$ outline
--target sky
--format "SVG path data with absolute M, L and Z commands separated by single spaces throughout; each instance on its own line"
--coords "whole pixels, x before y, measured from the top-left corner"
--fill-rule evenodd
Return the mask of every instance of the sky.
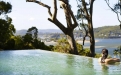
M 26 0 L 6 0 L 4 1 L 9 1 L 12 5 L 12 12 L 7 15 L 10 17 L 11 17 L 13 21 L 12 22 L 14 25 L 16 29 L 16 30 L 27 29 L 28 29 L 33 26 L 37 27 L 39 29 L 58 29 L 58 27 L 49 21 L 48 20 L 49 17 L 48 12 L 46 8 L 39 5 L 35 3 L 31 2 L 26 2 Z M 116 14 L 112 12 L 106 4 L 104 0 L 95 0 L 94 4 L 93 17 L 93 27 L 95 28 L 103 26 L 110 26 L 119 25 L 119 22 L 118 22 Z M 63 9 L 60 9 L 59 4 L 58 2 L 58 10 L 57 17 L 60 22 L 66 25 L 66 23 Z M 70 0 L 70 4 L 71 4 L 74 15 L 76 15 L 77 11 L 77 5 L 76 0 Z M 40 1 L 52 7 L 51 11 L 53 12 L 53 7 L 52 2 L 54 1 L 50 0 L 38 0 Z M 112 1 L 111 5 L 112 4 L 115 2 L 112 2 L 117 0 L 112 0 Z

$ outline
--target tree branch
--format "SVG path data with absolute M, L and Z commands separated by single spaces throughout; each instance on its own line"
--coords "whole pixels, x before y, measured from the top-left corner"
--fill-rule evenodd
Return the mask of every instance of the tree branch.
M 53 20 L 49 18 L 48 19 L 49 21 L 53 23 L 59 28 L 62 30 L 65 35 L 66 33 L 66 27 L 57 20 L 58 19 Z
M 121 19 L 120 21 L 119 16 L 117 12 L 111 7 L 107 1 L 108 0 L 104 0 L 106 1 L 106 3 L 111 10 L 115 13 L 116 13 L 117 17 L 117 18 L 121 25 Z
M 78 24 L 74 15 L 71 9 L 69 7 L 69 10 L 71 17 L 74 22 L 73 27 L 74 28 L 78 26 Z
M 52 14 L 50 10 L 51 7 L 39 1 L 36 1 L 34 2 L 42 6 L 47 8 L 48 10 L 49 15 L 52 16 Z
M 90 15 L 92 19 L 93 11 L 93 6 L 94 0 L 90 0 Z
M 26 0 L 29 2 L 34 2 L 42 6 L 47 8 L 48 10 L 48 12 L 51 18 L 48 18 L 49 21 L 53 23 L 58 27 L 65 33 L 66 33 L 66 27 L 62 24 L 56 19 L 57 13 L 57 1 L 55 0 L 53 0 L 54 6 L 54 10 L 53 15 L 50 10 L 51 7 L 39 1 L 33 0 Z
M 88 20 L 87 16 L 88 18 L 89 16 L 86 5 L 85 0 L 82 0 L 82 4 L 84 7 L 84 12 L 86 16 L 86 17 Z
M 60 5 L 64 11 L 66 19 L 67 27 L 72 28 L 72 21 L 71 21 L 71 15 L 70 14 L 69 8 L 71 7 L 69 6 L 68 2 L 66 0 L 59 0 L 60 1 Z M 66 1 L 66 2 L 65 2 Z M 67 3 L 66 2 L 67 2 Z
M 85 42 L 85 38 L 86 38 L 88 33 L 86 32 L 85 36 L 83 38 L 83 46 Z
M 26 2 L 35 2 L 37 0 L 26 0 Z
M 50 10 L 51 7 L 39 1 L 33 0 L 26 0 L 26 2 L 34 2 L 42 6 L 47 8 L 48 10 L 49 15 L 52 16 L 52 14 Z
M 83 38 L 83 44 L 84 46 L 85 39 L 88 35 L 88 29 L 87 31 L 84 25 L 83 27 L 85 31 L 85 36 Z
M 55 20 L 57 15 L 57 1 L 56 0 L 52 0 L 55 2 L 53 2 L 54 6 L 54 12 L 52 16 L 52 20 Z

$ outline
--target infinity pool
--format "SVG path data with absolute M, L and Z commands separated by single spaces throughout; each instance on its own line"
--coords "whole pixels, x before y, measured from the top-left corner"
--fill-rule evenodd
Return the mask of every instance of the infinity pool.
M 113 65 L 103 65 L 99 64 L 96 58 L 82 57 L 84 56 L 71 55 L 59 53 L 52 52 L 48 51 L 38 50 L 21 50 L 19 51 L 0 51 L 0 75 L 121 75 L 121 63 L 117 63 Z

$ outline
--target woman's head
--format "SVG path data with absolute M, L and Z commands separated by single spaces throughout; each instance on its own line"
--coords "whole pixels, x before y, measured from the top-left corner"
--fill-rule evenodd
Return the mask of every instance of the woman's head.
M 103 50 L 102 48 L 102 57 L 101 61 L 104 62 L 104 61 L 108 56 L 108 51 L 105 47 Z
M 108 51 L 105 47 L 103 50 L 102 48 L 102 54 L 105 58 L 106 59 L 108 55 Z

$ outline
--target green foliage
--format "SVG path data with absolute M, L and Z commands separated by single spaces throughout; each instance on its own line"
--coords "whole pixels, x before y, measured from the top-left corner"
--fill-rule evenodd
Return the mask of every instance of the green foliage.
M 0 16 L 2 14 L 6 14 L 11 12 L 12 8 L 12 6 L 9 2 L 1 1 L 0 2 Z
M 116 3 L 114 6 L 114 10 L 117 11 L 120 9 L 121 9 L 121 4 L 120 3 Z M 121 12 L 120 11 L 120 13 L 121 13 Z
M 16 38 L 16 46 L 14 47 L 17 47 L 14 49 L 18 49 L 17 48 L 20 49 L 38 49 L 51 50 L 52 46 L 48 46 L 43 43 L 45 42 L 40 42 L 42 41 L 38 40 L 38 29 L 36 27 L 32 27 L 28 29 L 26 34 L 24 36 L 20 37 L 21 36 L 17 37 Z M 19 44 L 20 45 L 22 46 L 20 46 L 19 48 Z M 21 44 L 24 44 L 22 45 Z
M 10 38 L 5 45 L 5 48 L 3 49 L 8 50 L 14 50 L 15 44 L 15 40 L 11 38 Z
M 27 32 L 29 34 L 31 34 L 33 39 L 37 39 L 38 37 L 38 29 L 36 27 L 32 27 L 28 29 Z
M 0 49 L 12 49 L 12 48 L 14 45 L 14 40 L 10 38 L 12 37 L 10 36 L 13 36 L 16 30 L 15 29 L 13 24 L 12 23 L 12 19 L 6 15 L 6 14 L 11 12 L 12 6 L 10 3 L 2 1 L 0 1 L 0 16 L 3 15 L 4 15 L 4 19 L 1 18 L 0 21 Z
M 95 56 L 95 58 L 98 58 L 102 56 L 100 53 L 96 53 Z
M 22 37 L 25 44 L 26 43 L 32 43 L 33 40 L 32 35 L 27 33 L 27 34 Z
M 82 50 L 79 52 L 80 55 L 85 56 L 90 56 L 90 49 L 86 48 Z
M 63 39 L 59 39 L 57 42 L 57 45 L 53 47 L 52 51 L 65 53 L 70 53 L 70 49 L 71 51 L 70 46 L 67 40 L 62 38 Z
M 1 21 L 2 21 L 0 26 L 1 26 L 0 29 L 0 49 L 3 50 L 1 49 L 6 50 L 16 50 L 31 49 L 40 49 L 47 50 L 52 51 L 50 50 L 54 47 L 52 46 L 48 46 L 44 44 L 45 43 L 40 41 L 42 40 L 38 40 L 38 29 L 35 27 L 33 27 L 29 28 L 26 34 L 22 36 L 14 36 L 13 32 L 14 33 L 15 32 L 15 28 L 14 27 L 11 23 L 12 19 L 10 18 L 8 18 L 7 22 L 6 20 L 0 20 Z
M 8 50 L 13 49 L 17 50 L 30 49 L 40 49 L 49 50 L 50 51 L 51 50 L 53 46 L 48 46 L 43 43 L 45 42 L 41 42 L 41 41 L 37 39 L 38 33 L 37 31 L 35 32 L 34 33 L 33 29 L 37 30 L 37 29 L 36 27 L 31 27 L 33 28 L 29 28 L 27 33 L 23 36 L 12 36 L 10 40 L 8 40 L 8 42 L 6 44 L 6 49 Z M 35 38 L 34 36 L 35 34 Z
M 15 41 L 15 45 L 14 48 L 15 50 L 19 49 L 19 50 L 23 49 L 24 43 L 24 42 L 21 36 L 14 36 L 12 37 Z
M 121 54 L 121 46 L 118 46 L 117 49 L 114 50 L 113 53 L 115 55 Z

